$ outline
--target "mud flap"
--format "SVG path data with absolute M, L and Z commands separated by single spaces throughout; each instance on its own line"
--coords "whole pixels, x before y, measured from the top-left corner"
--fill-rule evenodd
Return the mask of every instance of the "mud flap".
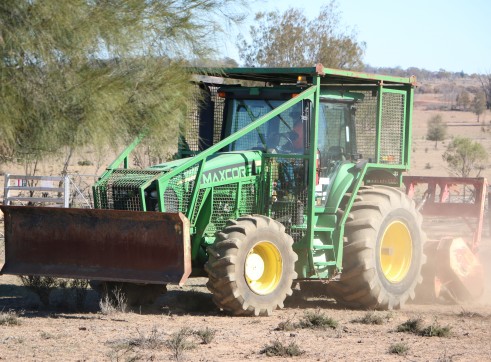
M 5 274 L 46 276 L 140 283 L 184 283 L 191 272 L 191 258 L 189 228 L 189 220 L 181 213 L 138 212 L 133 211 L 15 206 L 0 206 L 4 214 L 5 224 L 5 263 L 0 273 Z

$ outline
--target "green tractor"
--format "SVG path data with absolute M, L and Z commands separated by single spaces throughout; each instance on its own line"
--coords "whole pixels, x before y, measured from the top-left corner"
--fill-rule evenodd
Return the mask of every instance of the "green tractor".
M 318 286 L 345 305 L 373 309 L 399 308 L 415 296 L 415 289 L 422 280 L 422 267 L 426 260 L 423 250 L 426 236 L 422 230 L 422 218 L 413 201 L 400 191 L 403 173 L 410 167 L 411 125 L 415 79 L 337 70 L 318 66 L 303 68 L 238 68 L 193 70 L 204 80 L 196 83 L 200 93 L 200 105 L 191 107 L 189 129 L 179 142 L 176 160 L 143 169 L 130 169 L 128 161 L 139 140 L 130 145 L 107 169 L 93 188 L 95 209 L 61 209 L 2 205 L 6 226 L 6 262 L 1 273 L 90 279 L 136 287 L 139 293 L 167 283 L 184 283 L 189 276 L 208 276 L 207 286 L 217 306 L 233 315 L 268 315 L 277 308 L 282 308 L 295 283 Z

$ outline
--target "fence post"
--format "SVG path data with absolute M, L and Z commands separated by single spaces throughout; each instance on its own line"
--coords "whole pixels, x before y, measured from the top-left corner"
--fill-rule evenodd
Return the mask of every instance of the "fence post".
M 5 205 L 9 205 L 10 204 L 9 199 L 9 185 L 10 181 L 9 176 L 11 175 L 7 173 L 5 174 L 4 189 L 4 203 Z
M 488 193 L 488 234 L 486 235 L 491 236 L 491 191 L 489 192 Z
M 64 175 L 64 207 L 67 208 L 69 207 L 70 191 L 70 180 L 68 176 L 69 175 Z

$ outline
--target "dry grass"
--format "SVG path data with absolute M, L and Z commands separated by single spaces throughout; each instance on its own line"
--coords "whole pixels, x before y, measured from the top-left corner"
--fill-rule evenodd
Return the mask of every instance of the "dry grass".
M 486 317 L 481 314 L 476 312 L 468 311 L 462 308 L 461 312 L 458 313 L 458 316 L 464 318 L 484 318 Z
M 359 323 L 369 325 L 381 325 L 385 323 L 392 318 L 390 313 L 386 313 L 385 315 L 371 311 L 369 311 L 363 316 L 352 320 L 353 323 Z
M 127 304 L 126 297 L 123 292 L 119 288 L 115 288 L 114 290 L 109 293 L 107 293 L 101 298 L 99 302 L 99 306 L 101 313 L 105 315 L 109 315 L 120 312 L 121 313 L 125 313 L 127 310 Z
M 433 324 L 426 327 L 422 329 L 419 333 L 419 335 L 426 337 L 447 337 L 451 336 L 451 327 L 449 326 L 443 326 L 439 325 L 436 321 Z
M 210 344 L 213 340 L 216 334 L 216 330 L 211 329 L 207 327 L 203 329 L 196 330 L 192 333 L 195 335 L 200 339 L 202 344 Z
M 402 355 L 403 356 L 407 355 L 409 348 L 406 343 L 396 343 L 391 345 L 390 344 L 388 352 L 392 354 Z
M 171 335 L 171 336 L 165 343 L 168 349 L 172 352 L 172 356 L 176 361 L 180 361 L 183 358 L 185 351 L 193 349 L 196 347 L 195 343 L 188 338 L 192 335 L 192 331 L 187 328 L 182 328 Z
M 305 351 L 301 350 L 299 346 L 293 341 L 286 345 L 279 341 L 276 340 L 265 346 L 260 352 L 261 354 L 265 354 L 269 357 L 292 357 L 304 355 Z
M 14 310 L 10 310 L 6 312 L 2 311 L 0 313 L 0 326 L 12 326 L 19 325 L 21 324 L 21 320 L 20 320 L 18 315 L 17 312 L 13 311 Z
M 409 319 L 405 322 L 399 325 L 396 330 L 397 332 L 401 332 L 418 334 L 422 327 L 423 322 L 421 318 L 412 318 L 410 319 Z
M 300 321 L 298 325 L 301 328 L 324 329 L 329 328 L 334 329 L 338 326 L 338 322 L 332 318 L 317 310 L 318 311 L 312 312 L 305 312 L 303 317 Z
M 410 333 L 426 337 L 449 337 L 451 334 L 451 326 L 442 326 L 435 320 L 430 326 L 423 327 L 423 323 L 421 318 L 413 318 L 403 323 L 397 327 L 396 331 Z

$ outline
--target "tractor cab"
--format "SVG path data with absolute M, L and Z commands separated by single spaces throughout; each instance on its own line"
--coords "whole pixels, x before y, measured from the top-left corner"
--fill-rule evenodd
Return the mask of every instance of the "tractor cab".
M 304 188 L 307 183 L 307 171 L 308 161 L 303 156 L 309 155 L 312 129 L 317 131 L 317 141 L 316 160 L 317 164 L 316 179 L 316 204 L 320 206 L 326 204 L 330 181 L 341 163 L 357 161 L 361 157 L 356 148 L 356 104 L 365 97 L 362 93 L 335 91 L 321 88 L 318 111 L 310 100 L 304 100 L 288 108 L 258 128 L 228 145 L 227 151 L 261 150 L 267 159 L 274 158 L 281 169 L 276 180 L 273 176 L 275 202 L 282 196 L 297 195 L 296 201 L 300 201 L 297 196 L 303 194 L 299 186 Z M 291 85 L 272 87 L 250 87 L 224 86 L 218 89 L 217 94 L 225 100 L 224 127 L 222 138 L 230 136 L 298 95 L 303 88 Z M 301 217 L 297 223 L 303 224 Z

